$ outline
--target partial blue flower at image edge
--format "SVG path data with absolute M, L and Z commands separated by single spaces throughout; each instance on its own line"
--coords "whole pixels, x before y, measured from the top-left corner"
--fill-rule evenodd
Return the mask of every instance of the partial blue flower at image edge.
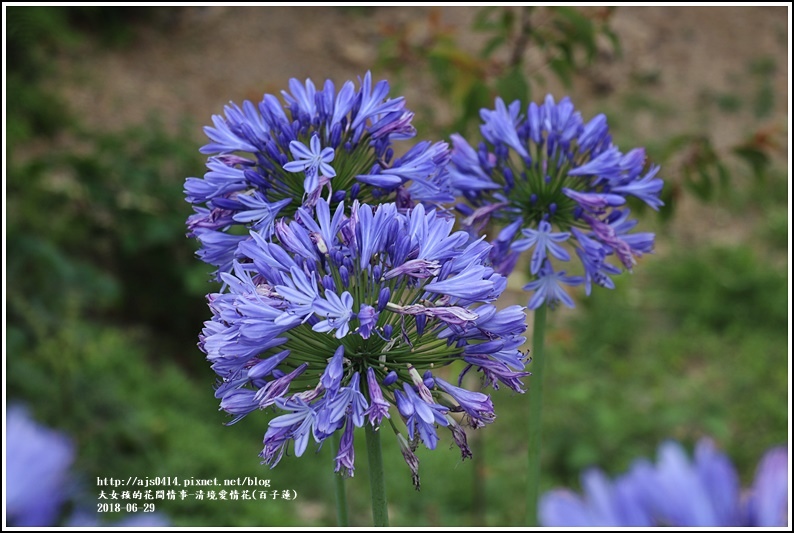
M 566 489 L 558 489 L 545 493 L 540 502 L 540 523 L 547 527 L 646 527 L 661 526 L 684 527 L 784 527 L 788 525 L 788 447 L 780 446 L 769 449 L 758 465 L 752 487 L 742 491 L 736 470 L 729 458 L 718 450 L 710 439 L 702 439 L 696 445 L 693 462 L 689 460 L 682 445 L 673 441 L 664 442 L 659 448 L 656 465 L 645 459 L 637 460 L 627 473 L 610 480 L 600 469 L 592 468 L 582 474 L 583 496 Z

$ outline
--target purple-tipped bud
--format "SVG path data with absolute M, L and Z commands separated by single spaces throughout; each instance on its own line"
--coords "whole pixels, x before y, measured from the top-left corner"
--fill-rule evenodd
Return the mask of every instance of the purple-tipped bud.
M 343 374 L 344 351 L 344 346 L 339 346 L 330 360 L 320 380 L 321 384 L 329 391 L 335 391 L 339 388 Z
M 330 139 L 329 140 L 329 144 L 332 148 L 336 149 L 341 142 L 341 135 L 342 131 L 341 124 L 337 123 L 332 126 L 331 131 Z
M 393 331 L 393 326 L 390 324 L 386 324 L 383 328 L 383 338 L 387 341 L 391 339 Z
M 331 291 L 336 292 L 336 288 L 335 283 L 332 277 L 331 276 L 326 274 L 323 278 L 322 282 L 325 289 Z
M 423 375 L 423 381 L 424 385 L 430 389 L 432 389 L 435 385 L 434 379 L 432 374 L 430 370 L 427 370 Z
M 245 170 L 244 175 L 245 179 L 252 183 L 265 189 L 269 188 L 271 186 L 266 179 L 257 172 L 253 170 Z
M 470 216 L 474 211 L 471 207 L 467 205 L 462 203 L 458 203 L 457 205 L 456 203 L 455 209 L 465 217 Z
M 370 400 L 370 406 L 364 414 L 369 417 L 369 421 L 373 426 L 380 425 L 382 417 L 390 418 L 389 410 L 390 404 L 384 399 L 381 388 L 377 381 L 373 368 L 369 367 L 367 370 L 367 382 Z
M 383 311 L 388 303 L 391 295 L 389 287 L 383 287 L 380 291 L 379 295 L 378 300 L 377 308 L 379 312 Z
M 274 369 L 290 354 L 290 350 L 285 350 L 266 359 L 262 360 L 249 369 L 248 374 L 249 379 L 253 380 L 265 377 L 272 372 L 275 374 Z
M 416 325 L 416 331 L 418 336 L 422 336 L 423 335 L 426 323 L 426 317 L 423 315 L 418 315 L 415 317 Z
M 339 267 L 339 272 L 343 285 L 347 288 L 349 287 L 350 279 L 349 271 L 347 267 L 343 265 Z
M 355 200 L 358 196 L 360 192 L 360 183 L 356 183 L 352 185 L 350 193 L 350 199 L 351 201 Z
M 438 386 L 457 401 L 461 408 L 468 416 L 468 422 L 472 428 L 478 428 L 490 423 L 495 419 L 494 407 L 489 396 L 478 392 L 471 391 L 458 387 L 452 385 L 440 378 L 436 378 L 436 382 Z
M 259 404 L 259 408 L 265 408 L 274 403 L 276 399 L 281 397 L 288 391 L 291 381 L 296 377 L 304 372 L 308 366 L 308 363 L 303 363 L 291 372 L 276 379 L 270 382 L 264 387 L 257 392 L 254 398 Z M 276 370 L 272 374 L 276 376 Z
M 387 387 L 393 384 L 397 381 L 398 377 L 398 375 L 396 371 L 391 370 L 385 377 L 382 382 L 383 386 L 387 386 Z
M 342 435 L 338 452 L 335 458 L 335 472 L 339 472 L 345 477 L 353 477 L 355 468 L 354 464 L 355 458 L 353 434 L 354 426 L 351 415 L 348 415 L 345 424 L 345 428 Z
M 377 322 L 379 314 L 373 307 L 366 304 L 362 304 L 357 315 L 360 325 L 358 331 L 359 334 L 365 339 L 369 338 Z
M 235 415 L 245 415 L 259 408 L 259 404 L 255 399 L 256 392 L 249 389 L 237 389 L 229 392 L 221 399 L 220 408 L 230 414 Z M 240 419 L 238 417 L 235 422 Z

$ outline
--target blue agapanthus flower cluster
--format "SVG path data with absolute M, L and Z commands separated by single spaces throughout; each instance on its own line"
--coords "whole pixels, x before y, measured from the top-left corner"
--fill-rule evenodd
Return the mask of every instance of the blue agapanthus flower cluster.
M 336 471 L 352 476 L 354 469 L 353 432 L 367 423 L 377 428 L 388 422 L 394 430 L 418 487 L 416 447 L 420 441 L 429 449 L 437 447 L 439 426 L 450 430 L 464 457 L 470 455 L 461 424 L 476 428 L 492 422 L 495 416 L 490 397 L 449 382 L 443 367 L 456 362 L 464 364 L 460 377 L 471 369 L 481 372 L 486 383 L 521 391 L 525 356 L 517 349 L 524 342 L 525 312 L 519 305 L 499 310 L 491 304 L 505 288 L 506 279 L 486 264 L 491 247 L 482 240 L 471 241 L 465 231 L 452 232 L 453 221 L 419 205 L 403 212 L 394 202 L 373 207 L 354 201 L 350 207 L 340 201 L 334 209 L 324 198 L 318 198 L 313 209 L 298 207 L 293 220 L 279 219 L 271 233 L 251 231 L 251 238 L 242 243 L 230 273 L 219 274 L 229 290 L 207 296 L 214 317 L 206 322 L 199 343 L 220 379 L 216 392 L 221 408 L 238 420 L 254 411 L 273 407 L 279 414 L 269 422 L 261 458 L 274 467 L 291 445 L 299 457 L 313 441 L 318 447 L 339 430 L 342 442 L 336 453 Z
M 365 203 L 395 202 L 403 209 L 420 202 L 433 205 L 453 201 L 447 173 L 449 151 L 447 143 L 418 142 L 402 156 L 394 158 L 393 141 L 415 137 L 411 111 L 406 108 L 403 97 L 390 98 L 388 81 L 373 83 L 369 71 L 355 88 L 354 82 L 346 81 L 338 91 L 330 79 L 319 89 L 309 78 L 303 83 L 295 79 L 289 81 L 289 91 L 282 91 L 283 101 L 269 93 L 257 105 L 247 100 L 240 106 L 232 102 L 225 107 L 225 116 L 213 115 L 213 126 L 204 129 L 211 142 L 201 148 L 201 152 L 208 155 L 207 171 L 203 178 L 187 178 L 184 193 L 196 212 L 187 220 L 188 234 L 200 242 L 199 257 L 223 272 L 230 271 L 239 243 L 248 239 L 249 228 L 267 234 L 278 216 L 291 217 L 301 205 L 314 205 L 322 193 L 334 204 L 357 199 Z
M 659 197 L 663 183 L 657 176 L 659 166 L 646 167 L 645 150 L 639 147 L 623 154 L 612 142 L 604 114 L 585 122 L 567 97 L 556 103 L 550 95 L 543 104 L 530 103 L 523 114 L 519 100 L 507 106 L 499 97 L 493 110 L 483 109 L 481 131 L 484 141 L 473 147 L 461 135 L 452 135 L 453 151 L 450 168 L 450 177 L 455 193 L 468 201 L 457 206 L 465 217 L 464 224 L 473 234 L 479 234 L 490 221 L 503 227 L 494 240 L 491 257 L 496 270 L 507 276 L 514 268 L 520 253 L 532 251 L 529 262 L 532 279 L 524 289 L 533 293 L 528 303 L 531 309 L 561 302 L 573 308 L 573 300 L 562 287 L 584 284 L 589 296 L 592 284 L 613 289 L 612 276 L 633 267 L 636 258 L 653 250 L 653 233 L 632 232 L 637 223 L 626 206 L 628 196 L 635 196 L 655 210 L 663 204 Z M 573 260 L 571 251 L 575 253 L 583 268 L 582 276 L 568 275 L 561 265 Z
M 785 445 L 768 450 L 759 464 L 752 487 L 742 492 L 737 473 L 729 458 L 719 451 L 709 439 L 703 439 L 696 445 L 693 463 L 689 460 L 685 451 L 679 443 L 670 441 L 660 445 L 656 466 L 646 460 L 637 461 L 626 474 L 610 480 L 598 469 L 587 470 L 582 476 L 583 497 L 565 489 L 558 489 L 545 494 L 540 503 L 540 519 L 543 526 L 552 527 L 647 527 L 662 526 L 687 527 L 788 527 L 788 450 Z

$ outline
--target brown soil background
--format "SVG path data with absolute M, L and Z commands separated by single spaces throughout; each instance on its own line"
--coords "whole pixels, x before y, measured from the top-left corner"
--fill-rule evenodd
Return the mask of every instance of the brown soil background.
M 136 29 L 132 42 L 124 48 L 103 49 L 96 46 L 58 58 L 59 71 L 50 82 L 90 127 L 113 130 L 141 122 L 153 113 L 172 129 L 187 117 L 194 125 L 196 147 L 203 143 L 201 127 L 229 101 L 259 100 L 265 92 L 279 94 L 290 78 L 312 78 L 318 86 L 328 77 L 339 83 L 360 76 L 375 65 L 384 35 L 399 28 L 413 43 L 426 39 L 432 20 L 452 33 L 463 50 L 477 52 L 486 38 L 469 30 L 478 7 L 389 7 L 367 8 L 310 7 L 187 7 L 165 10 L 154 21 Z M 638 144 L 678 133 L 706 132 L 719 152 L 728 150 L 761 128 L 777 133 L 781 142 L 777 164 L 785 165 L 789 110 L 789 12 L 787 7 L 617 7 L 610 22 L 621 42 L 622 54 L 619 58 L 605 46 L 593 65 L 577 75 L 568 91 L 547 74 L 548 86 L 533 86 L 536 101 L 547 91 L 559 97 L 569 93 L 586 119 L 602 110 L 617 110 L 623 116 L 620 123 Z M 704 205 L 687 194 L 677 199 L 676 216 L 667 230 L 670 239 L 659 239 L 658 254 L 674 243 L 693 246 L 704 240 L 729 243 L 751 240 L 754 220 L 736 220 L 727 209 Z M 731 93 L 749 99 L 754 88 L 747 65 L 762 58 L 772 58 L 777 68 L 771 79 L 775 97 L 774 112 L 761 123 L 747 109 L 732 113 L 704 113 L 703 92 Z M 438 101 L 438 118 L 445 119 L 443 97 L 434 88 L 430 71 L 412 71 L 401 89 L 410 108 L 429 98 Z M 628 95 L 640 93 L 649 100 L 662 103 L 666 110 L 640 109 L 630 114 L 620 108 Z M 545 66 L 536 51 L 528 50 L 528 70 L 542 72 Z M 674 170 L 663 173 L 672 186 L 681 179 Z M 374 70 L 375 79 L 389 78 L 389 72 Z M 638 86 L 637 79 L 652 79 L 652 83 Z M 184 176 L 163 176 L 167 179 L 184 180 Z
M 163 18 L 137 30 L 133 41 L 126 49 L 90 49 L 78 55 L 63 58 L 57 82 L 71 104 L 89 122 L 103 128 L 142 121 L 153 109 L 168 122 L 187 116 L 203 124 L 227 102 L 261 98 L 264 92 L 278 93 L 292 76 L 301 79 L 310 77 L 319 84 L 327 77 L 339 82 L 356 77 L 373 68 L 384 33 L 395 28 L 403 28 L 412 40 L 421 40 L 427 31 L 427 20 L 433 15 L 456 35 L 461 48 L 475 51 L 485 38 L 469 30 L 477 7 L 417 8 L 394 7 L 372 8 L 360 13 L 334 7 L 189 7 L 163 12 Z M 774 84 L 778 100 L 777 112 L 784 117 L 788 114 L 788 10 L 784 7 L 617 7 L 612 17 L 612 26 L 622 42 L 622 58 L 604 54 L 574 85 L 573 95 L 593 97 L 593 85 L 607 83 L 609 95 L 595 97 L 595 101 L 613 98 L 628 89 L 634 77 L 652 74 L 660 80 L 652 87 L 653 97 L 677 107 L 692 108 L 703 89 L 726 89 L 746 74 L 749 61 L 770 56 L 778 61 Z M 429 73 L 419 74 L 418 86 L 405 88 L 409 104 L 428 95 Z M 718 127 L 713 130 L 719 147 L 741 140 L 742 132 Z M 561 86 L 553 84 L 546 89 L 561 95 Z M 375 71 L 375 77 L 386 77 L 388 73 Z

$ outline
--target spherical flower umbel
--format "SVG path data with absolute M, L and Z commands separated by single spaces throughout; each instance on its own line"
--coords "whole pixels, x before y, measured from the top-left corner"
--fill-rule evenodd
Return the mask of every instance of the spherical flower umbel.
M 228 272 L 236 255 L 237 245 L 248 238 L 247 231 L 236 231 L 236 226 L 267 233 L 279 216 L 292 216 L 301 205 L 313 206 L 323 192 L 334 205 L 344 200 L 380 203 L 397 202 L 402 209 L 420 202 L 433 206 L 453 201 L 447 174 L 449 151 L 447 143 L 418 142 L 401 157 L 394 158 L 393 141 L 414 137 L 413 112 L 407 110 L 403 97 L 389 98 L 389 84 L 385 80 L 374 84 L 368 71 L 357 90 L 351 81 L 345 82 L 338 92 L 330 79 L 319 90 L 309 78 L 303 83 L 295 79 L 289 81 L 289 91 L 282 91 L 283 101 L 268 93 L 258 105 L 246 100 L 241 106 L 231 103 L 225 107 L 225 116 L 213 115 L 213 126 L 204 129 L 211 142 L 201 148 L 201 152 L 208 155 L 207 171 L 203 178 L 189 177 L 185 183 L 185 195 L 196 211 L 187 220 L 188 234 L 200 242 L 199 257 L 222 272 Z
M 524 340 L 525 312 L 519 305 L 498 310 L 490 303 L 503 292 L 507 280 L 485 264 L 491 246 L 481 240 L 471 242 L 465 232 L 452 232 L 453 221 L 419 206 L 402 213 L 394 203 L 372 207 L 354 202 L 346 216 L 343 202 L 333 211 L 322 197 L 313 211 L 299 207 L 294 221 L 277 221 L 272 240 L 255 231 L 240 247 L 241 259 L 234 261 L 232 272 L 220 274 L 229 291 L 208 296 L 213 319 L 206 322 L 199 343 L 220 379 L 216 392 L 222 409 L 234 416 L 233 422 L 256 410 L 274 407 L 279 414 L 269 422 L 261 455 L 265 463 L 275 467 L 291 444 L 297 457 L 303 454 L 311 441 L 318 445 L 339 430 L 342 444 L 336 452 L 336 470 L 352 476 L 354 469 L 353 431 L 367 423 L 379 428 L 387 422 L 412 449 L 402 451 L 417 483 L 415 448 L 420 441 L 431 450 L 438 444 L 437 427 L 449 428 L 464 457 L 471 455 L 454 414 L 473 428 L 493 422 L 494 408 L 488 395 L 466 390 L 437 375 L 447 364 L 460 363 L 460 376 L 473 369 L 482 372 L 485 384 L 504 385 L 521 392 L 526 357 L 518 349 Z
M 565 489 L 558 489 L 545 494 L 540 503 L 540 521 L 545 527 L 646 527 L 661 526 L 684 527 L 784 527 L 788 525 L 787 513 L 788 491 L 788 451 L 786 446 L 775 447 L 767 452 L 758 467 L 752 487 L 743 493 L 740 488 L 738 476 L 728 457 L 721 453 L 709 439 L 702 439 L 695 448 L 694 461 L 690 461 L 681 445 L 671 440 L 660 445 L 656 466 L 645 460 L 637 460 L 627 473 L 611 481 L 598 469 L 587 470 L 582 476 L 583 497 Z
M 452 135 L 453 149 L 450 167 L 450 178 L 455 193 L 467 199 L 457 207 L 464 215 L 463 226 L 476 235 L 492 220 L 503 227 L 494 239 L 491 258 L 497 271 L 507 276 L 513 270 L 521 252 L 529 252 L 531 281 L 524 289 L 534 293 L 529 302 L 530 309 L 561 302 L 571 307 L 575 305 L 560 284 L 584 285 L 589 296 L 592 284 L 614 289 L 612 276 L 633 267 L 635 258 L 652 251 L 654 235 L 650 233 L 630 233 L 636 225 L 626 205 L 627 197 L 634 196 L 656 210 L 663 204 L 659 197 L 664 182 L 656 177 L 659 166 L 645 167 L 645 151 L 640 147 L 623 154 L 611 141 L 605 116 L 600 114 L 586 123 L 567 97 L 556 103 L 550 95 L 541 106 L 531 102 L 523 115 L 518 100 L 508 106 L 498 97 L 494 110 L 483 109 L 481 132 L 484 138 L 475 149 L 460 135 Z M 581 263 L 583 276 L 568 276 L 555 265 L 571 262 L 573 250 Z

